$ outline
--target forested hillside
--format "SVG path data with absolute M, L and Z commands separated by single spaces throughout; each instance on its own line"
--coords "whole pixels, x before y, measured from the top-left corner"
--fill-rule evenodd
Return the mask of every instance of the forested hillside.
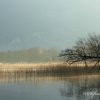
M 25 63 L 39 62 L 44 62 L 57 61 L 58 59 L 57 55 L 58 57 L 58 51 L 54 49 L 46 49 L 36 48 L 32 48 L 30 49 L 24 50 L 14 51 L 0 52 L 0 62 L 3 63 L 23 63 L 27 62 Z

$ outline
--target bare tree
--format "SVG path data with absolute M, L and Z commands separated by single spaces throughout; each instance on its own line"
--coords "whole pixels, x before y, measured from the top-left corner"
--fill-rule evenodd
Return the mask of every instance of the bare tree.
M 64 57 L 66 61 L 67 62 L 72 64 L 78 62 L 84 62 L 87 69 L 87 64 L 88 62 L 92 62 L 95 63 L 94 66 L 98 65 L 99 66 L 100 59 L 100 34 L 97 34 L 97 35 L 94 33 L 91 34 L 90 35 L 89 33 L 88 38 L 82 38 L 77 41 L 76 40 L 75 46 L 74 46 L 70 49 L 68 49 L 61 51 L 60 55 L 58 56 L 63 57 Z M 100 67 L 99 67 L 98 68 L 100 69 Z

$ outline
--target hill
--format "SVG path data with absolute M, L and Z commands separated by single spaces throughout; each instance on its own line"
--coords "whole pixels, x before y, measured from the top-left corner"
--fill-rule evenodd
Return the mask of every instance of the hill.
M 58 54 L 58 51 L 55 49 L 49 49 L 35 48 L 31 48 L 26 50 L 10 51 L 4 52 L 0 52 L 0 62 L 3 63 L 26 63 L 24 62 L 29 63 L 31 63 L 34 62 L 32 63 L 37 62 L 35 63 L 40 62 L 47 62 L 54 61 L 58 61 L 58 56 L 57 58 Z

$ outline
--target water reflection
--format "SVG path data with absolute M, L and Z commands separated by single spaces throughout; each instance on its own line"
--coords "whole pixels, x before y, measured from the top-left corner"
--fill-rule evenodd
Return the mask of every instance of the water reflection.
M 14 83 L 12 84 L 19 83 L 16 85 L 20 85 L 18 84 L 20 83 L 24 84 L 23 83 L 27 84 L 28 83 L 33 84 L 30 86 L 34 87 L 34 84 L 37 84 L 39 87 L 41 83 L 44 88 L 43 89 L 42 91 L 41 88 L 38 88 L 40 92 L 41 91 L 47 92 L 45 93 L 53 97 L 52 98 L 52 100 L 100 100 L 100 75 L 89 75 L 73 76 L 55 76 L 57 75 L 53 76 L 41 76 L 36 74 L 30 73 L 0 73 L 0 87 L 1 86 L 6 83 L 6 84 L 10 83 L 8 84 Z M 30 100 L 37 100 L 38 99 L 36 99 L 33 98 L 37 98 L 33 96 Z M 32 91 L 37 91 L 37 88 L 36 88 Z M 51 88 L 55 89 L 54 91 L 52 90 L 51 89 Z M 45 89 L 48 91 L 44 91 Z M 30 94 L 30 89 L 29 92 Z M 53 92 L 54 94 L 51 93 Z M 56 95 L 54 96 L 51 95 Z M 39 99 L 38 100 L 40 100 L 42 99 Z M 21 88 L 23 88 L 22 86 Z M 56 98 L 54 97 L 56 96 Z M 39 97 L 41 98 L 43 97 Z M 43 98 L 45 100 L 47 99 L 45 99 Z
M 84 75 L 82 76 L 69 78 L 68 80 L 64 81 L 64 85 L 62 89 L 61 87 L 60 90 L 59 89 L 61 96 L 68 98 L 66 99 L 70 98 L 73 98 L 75 100 L 100 100 L 100 83 L 99 79 L 100 81 L 100 76 L 96 75 L 92 75 L 88 76 Z

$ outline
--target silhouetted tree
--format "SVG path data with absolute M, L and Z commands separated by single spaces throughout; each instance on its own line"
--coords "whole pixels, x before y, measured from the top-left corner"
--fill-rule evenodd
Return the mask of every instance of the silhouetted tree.
M 61 51 L 60 55 L 58 56 L 63 57 L 64 57 L 65 61 L 72 64 L 73 63 L 80 62 L 84 62 L 87 69 L 87 65 L 88 61 L 90 64 L 91 62 L 95 63 L 94 66 L 98 65 L 99 67 L 100 57 L 100 34 L 98 34 L 92 33 L 94 34 L 89 34 L 87 38 L 82 38 L 77 41 L 76 40 L 75 46 L 72 47 L 72 48 Z

